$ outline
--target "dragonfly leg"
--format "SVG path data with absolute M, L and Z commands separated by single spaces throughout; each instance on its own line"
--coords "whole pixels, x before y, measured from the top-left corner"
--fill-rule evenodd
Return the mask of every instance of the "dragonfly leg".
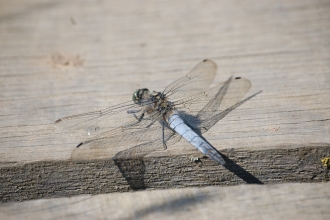
M 142 113 L 140 117 L 138 118 L 134 115 L 138 120 L 138 123 L 139 121 L 140 123 L 143 118 L 145 113 Z
M 165 142 L 165 133 L 164 135 L 165 131 L 165 124 L 164 126 L 165 122 L 163 120 L 162 125 L 162 139 L 164 150 L 168 149 L 167 148 L 167 146 Z
M 139 116 L 141 117 L 137 117 L 137 115 L 135 113 L 139 111 L 127 111 L 128 114 L 132 114 L 138 121 L 139 123 L 143 118 L 145 113 L 144 112 Z

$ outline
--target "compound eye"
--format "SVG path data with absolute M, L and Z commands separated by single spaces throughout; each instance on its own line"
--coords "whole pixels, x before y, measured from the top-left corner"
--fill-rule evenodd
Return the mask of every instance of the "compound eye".
M 149 90 L 145 88 L 141 89 L 139 89 L 134 92 L 132 98 L 133 102 L 137 104 L 139 104 L 140 103 L 142 99 L 144 99 L 148 98 L 149 94 Z
M 132 96 L 132 99 L 134 103 L 138 103 L 140 98 L 139 97 L 139 93 L 140 89 L 139 89 L 135 91 L 134 92 Z

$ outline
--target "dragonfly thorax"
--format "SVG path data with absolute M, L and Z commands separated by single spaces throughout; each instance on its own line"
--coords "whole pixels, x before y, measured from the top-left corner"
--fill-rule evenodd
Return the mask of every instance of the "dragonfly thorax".
M 150 91 L 146 88 L 136 90 L 133 94 L 133 95 L 132 99 L 135 103 L 146 107 L 146 112 L 150 113 L 156 110 L 157 111 L 163 114 L 165 114 L 169 111 L 173 110 L 174 106 L 174 103 L 169 101 L 164 93 L 153 91 L 151 94 Z
M 164 93 L 156 92 L 155 91 L 150 95 L 149 100 L 154 103 L 154 106 L 153 106 L 155 110 L 160 112 L 160 113 L 165 115 L 168 112 L 174 109 L 174 103 L 170 101 L 169 101 Z

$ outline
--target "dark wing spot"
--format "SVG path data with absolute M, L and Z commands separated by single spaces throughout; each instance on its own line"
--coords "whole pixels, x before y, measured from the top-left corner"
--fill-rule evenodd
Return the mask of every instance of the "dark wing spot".
M 204 58 L 203 62 L 207 62 L 209 60 L 205 59 Z
M 81 147 L 79 146 L 83 145 L 83 142 L 82 142 L 78 144 L 76 148 Z
M 237 77 L 234 79 L 241 79 L 241 77 Z

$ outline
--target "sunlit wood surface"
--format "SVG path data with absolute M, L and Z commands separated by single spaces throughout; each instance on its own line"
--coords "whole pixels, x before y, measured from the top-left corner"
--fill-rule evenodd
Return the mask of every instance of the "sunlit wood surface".
M 134 189 L 167 189 L 192 186 L 231 185 L 247 183 L 322 182 L 329 180 L 328 169 L 321 163 L 322 159 L 330 156 L 330 6 L 329 0 L 249 1 L 83 1 L 15 1 L 0 1 L 0 198 L 3 202 L 78 195 L 128 191 Z M 183 140 L 167 149 L 152 153 L 141 159 L 128 161 L 117 164 L 111 159 L 123 146 L 109 150 L 98 158 L 81 161 L 71 161 L 71 154 L 80 140 L 54 129 L 54 121 L 65 116 L 102 109 L 131 99 L 133 91 L 140 87 L 161 91 L 170 83 L 189 72 L 196 64 L 206 58 L 214 60 L 218 66 L 218 74 L 213 84 L 224 81 L 233 75 L 248 78 L 253 84 L 246 97 L 263 91 L 229 114 L 206 133 L 205 138 L 223 154 L 229 165 L 225 168 L 202 156 L 199 152 Z M 189 160 L 191 156 L 199 157 L 202 161 L 194 164 Z M 310 194 L 301 189 L 300 193 L 310 198 Z M 137 195 L 149 196 L 148 191 Z M 324 185 L 314 185 L 321 189 Z M 246 190 L 256 190 L 247 186 Z M 315 187 L 307 184 L 303 187 Z

